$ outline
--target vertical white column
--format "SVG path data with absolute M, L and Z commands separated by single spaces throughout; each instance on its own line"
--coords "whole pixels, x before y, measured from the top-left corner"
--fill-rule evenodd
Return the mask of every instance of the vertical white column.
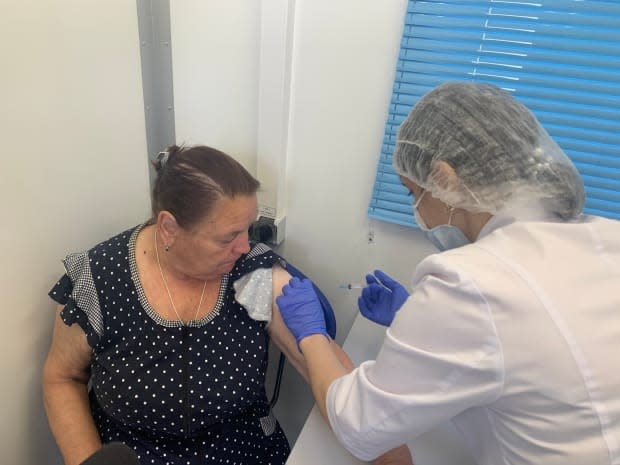
M 284 236 L 284 229 L 286 189 L 285 178 L 288 141 L 289 115 L 293 38 L 294 10 L 295 0 L 262 0 L 261 5 L 261 14 L 259 60 L 257 155 L 257 176 L 262 185 L 259 195 L 259 215 L 274 219 L 277 229 L 276 243 L 281 242 Z

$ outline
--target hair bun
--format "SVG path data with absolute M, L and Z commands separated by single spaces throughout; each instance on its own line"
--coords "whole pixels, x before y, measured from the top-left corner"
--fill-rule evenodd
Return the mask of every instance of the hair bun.
M 173 156 L 179 152 L 181 148 L 176 145 L 172 145 L 165 150 L 158 153 L 153 164 L 157 173 L 160 173 L 163 168 L 169 161 L 171 156 Z
M 170 153 L 171 152 L 166 151 L 162 151 L 157 154 L 157 155 L 155 163 L 155 167 L 157 171 L 159 171 L 164 167 L 168 160 Z

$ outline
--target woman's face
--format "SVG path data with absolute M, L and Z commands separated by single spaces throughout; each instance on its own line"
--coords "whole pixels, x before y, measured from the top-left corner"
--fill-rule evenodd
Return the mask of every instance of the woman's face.
M 447 224 L 448 220 L 448 211 L 445 204 L 434 197 L 428 192 L 422 197 L 424 190 L 412 181 L 405 177 L 401 176 L 400 178 L 401 182 L 410 192 L 414 198 L 412 205 L 418 203 L 417 206 L 418 213 L 422 218 L 427 226 L 430 228 L 443 224 Z
M 248 231 L 250 224 L 256 220 L 258 209 L 256 195 L 242 196 L 230 198 L 222 198 L 217 202 L 209 216 L 190 229 L 179 228 L 178 233 L 171 249 L 177 258 L 180 270 L 185 274 L 197 279 L 219 279 L 221 275 L 225 274 L 231 271 L 236 261 L 244 254 L 249 253 Z

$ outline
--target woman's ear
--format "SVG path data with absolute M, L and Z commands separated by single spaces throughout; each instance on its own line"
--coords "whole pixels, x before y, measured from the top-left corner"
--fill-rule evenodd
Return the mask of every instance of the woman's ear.
M 180 227 L 177 222 L 173 214 L 168 211 L 160 211 L 157 217 L 157 226 L 160 233 L 163 244 L 167 247 L 172 246 L 179 231 Z
M 460 183 L 458 176 L 452 167 L 446 161 L 439 161 L 434 164 L 430 175 L 436 185 L 442 189 L 448 191 L 448 192 L 457 190 Z

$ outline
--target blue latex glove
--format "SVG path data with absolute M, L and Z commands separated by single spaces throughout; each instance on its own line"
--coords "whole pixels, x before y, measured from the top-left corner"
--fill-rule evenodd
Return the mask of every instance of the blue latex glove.
M 282 288 L 282 295 L 276 298 L 276 302 L 280 310 L 284 321 L 296 339 L 298 343 L 305 337 L 315 334 L 322 334 L 327 336 L 326 326 L 322 306 L 310 280 L 294 277 Z
M 375 270 L 374 275 L 370 274 L 366 275 L 366 281 L 368 285 L 363 289 L 358 301 L 358 306 L 363 316 L 383 326 L 389 326 L 392 322 L 396 313 L 408 298 L 409 294 L 405 287 L 381 271 Z

